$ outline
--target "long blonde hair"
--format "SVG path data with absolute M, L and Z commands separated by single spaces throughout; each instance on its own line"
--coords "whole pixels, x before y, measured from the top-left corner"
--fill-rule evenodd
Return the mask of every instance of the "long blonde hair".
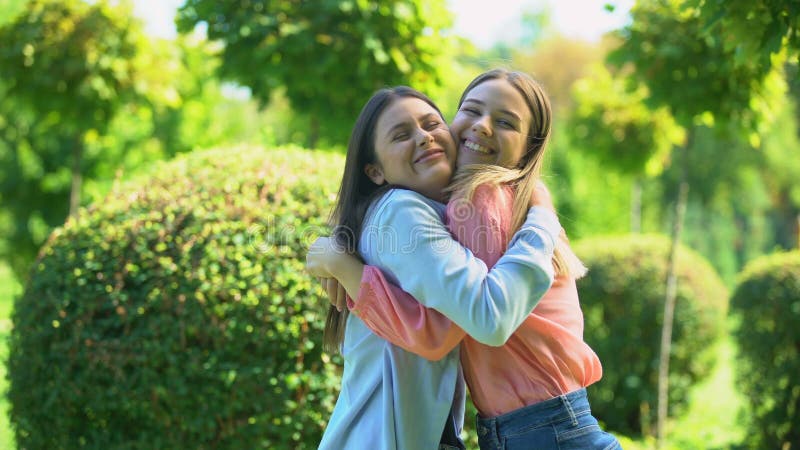
M 465 89 L 459 101 L 459 108 L 471 90 L 485 81 L 496 79 L 504 79 L 522 95 L 531 113 L 531 122 L 527 137 L 528 147 L 515 168 L 508 168 L 496 165 L 478 164 L 466 165 L 458 169 L 447 189 L 451 194 L 451 199 L 456 198 L 471 200 L 476 188 L 481 185 L 510 185 L 516 190 L 512 208 L 512 232 L 516 232 L 525 221 L 529 207 L 529 201 L 539 180 L 542 161 L 551 132 L 552 113 L 549 99 L 540 85 L 525 73 L 500 69 L 494 69 L 477 76 Z M 578 278 L 586 275 L 587 269 L 570 247 L 564 234 L 556 240 L 553 262 L 555 274 Z

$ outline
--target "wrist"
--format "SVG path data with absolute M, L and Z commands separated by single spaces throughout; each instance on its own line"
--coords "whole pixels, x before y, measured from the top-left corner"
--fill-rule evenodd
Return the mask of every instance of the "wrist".
M 334 237 L 329 237 L 328 244 L 324 256 L 321 262 L 324 269 L 333 278 L 339 279 L 341 275 L 341 267 L 343 263 L 348 257 L 348 255 L 344 247 L 340 245 Z

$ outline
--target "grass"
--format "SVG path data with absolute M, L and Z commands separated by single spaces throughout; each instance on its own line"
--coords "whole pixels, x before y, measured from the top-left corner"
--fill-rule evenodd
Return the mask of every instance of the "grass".
M 689 409 L 683 416 L 671 420 L 668 424 L 668 441 L 663 450 L 703 449 L 708 450 L 720 450 L 734 448 L 744 437 L 744 427 L 737 422 L 738 413 L 744 405 L 743 398 L 736 392 L 734 379 L 735 345 L 729 337 L 718 343 L 718 363 L 712 375 L 694 388 Z M 9 405 L 5 394 L 8 388 L 5 363 L 8 354 L 7 339 L 12 326 L 10 317 L 13 306 L 13 298 L 21 293 L 21 287 L 8 267 L 0 261 L 0 361 L 0 423 L 0 449 L 9 450 L 17 449 L 8 415 Z M 649 450 L 655 448 L 655 441 L 651 438 L 635 440 L 620 436 L 620 440 L 625 450 Z
M 735 345 L 731 338 L 726 338 L 718 344 L 719 361 L 715 370 L 709 378 L 695 387 L 687 414 L 672 423 L 668 430 L 671 437 L 670 441 L 675 449 L 702 448 L 709 450 L 729 449 L 740 443 L 744 438 L 745 426 L 738 422 L 739 413 L 744 406 L 744 399 L 737 390 L 734 377 Z

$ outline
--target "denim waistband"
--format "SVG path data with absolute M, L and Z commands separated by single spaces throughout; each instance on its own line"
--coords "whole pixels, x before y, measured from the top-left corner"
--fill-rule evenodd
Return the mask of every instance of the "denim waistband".
M 578 390 L 534 404 L 526 406 L 502 415 L 490 418 L 477 417 L 478 432 L 483 434 L 493 432 L 500 436 L 511 434 L 536 427 L 563 421 L 570 421 L 577 425 L 577 416 L 590 413 L 590 407 L 585 388 Z

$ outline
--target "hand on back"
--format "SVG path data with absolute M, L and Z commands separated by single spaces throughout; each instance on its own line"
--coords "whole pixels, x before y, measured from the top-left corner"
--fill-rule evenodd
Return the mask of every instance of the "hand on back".
M 554 212 L 555 214 L 555 208 L 552 199 L 552 197 L 548 189 L 542 181 L 538 180 L 535 187 L 530 200 L 529 207 L 538 206 L 544 207 Z
M 346 306 L 346 292 L 343 286 L 338 282 L 333 273 L 332 269 L 337 263 L 341 263 L 346 258 L 350 258 L 332 237 L 319 237 L 310 245 L 307 253 L 306 264 L 306 271 L 311 275 L 319 278 L 322 286 L 328 294 L 330 303 L 341 312 Z

